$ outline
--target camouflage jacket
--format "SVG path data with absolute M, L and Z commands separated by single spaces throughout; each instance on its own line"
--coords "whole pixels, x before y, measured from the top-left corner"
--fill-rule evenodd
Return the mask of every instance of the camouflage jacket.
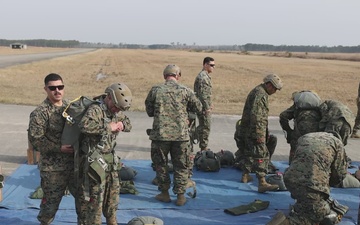
M 81 131 L 84 136 L 82 140 L 81 147 L 82 151 L 86 153 L 90 150 L 96 150 L 100 153 L 104 154 L 111 153 L 114 148 L 116 144 L 116 138 L 119 133 L 112 133 L 109 123 L 122 121 L 124 125 L 124 132 L 129 132 L 132 127 L 130 120 L 122 111 L 114 115 L 107 109 L 106 104 L 103 103 L 103 99 L 100 99 L 101 104 L 94 104 L 90 105 L 86 112 L 79 123 L 79 127 Z M 97 147 L 99 144 L 103 146 L 102 150 Z M 104 138 L 104 140 L 101 139 Z
M 302 136 L 298 139 L 298 143 L 294 157 L 290 166 L 286 169 L 284 177 L 286 186 L 286 182 L 291 182 L 293 186 L 297 186 L 300 188 L 307 188 L 330 195 L 330 185 L 334 186 L 342 182 L 347 173 L 347 166 L 345 149 L 341 141 L 332 134 L 324 132 L 316 132 L 314 133 L 310 133 Z
M 40 152 L 39 170 L 44 171 L 58 171 L 73 170 L 73 154 L 66 154 L 61 152 L 61 137 L 63 128 L 65 123 L 65 119 L 63 118 L 62 113 L 68 103 L 68 100 L 63 100 L 63 106 L 59 107 L 55 106 L 46 98 L 35 110 L 31 112 L 29 121 L 28 136 L 29 141 L 35 150 Z
M 202 106 L 200 101 L 196 97 L 192 90 L 172 80 L 168 80 L 163 84 L 152 87 L 145 101 L 146 111 L 149 117 L 154 117 L 152 130 L 149 136 L 150 140 L 169 141 L 189 141 L 188 120 L 188 114 L 187 109 L 197 113 L 201 112 Z
M 212 98 L 211 100 L 212 93 L 212 89 L 211 76 L 204 70 L 202 70 L 197 76 L 194 83 L 194 91 L 196 95 L 201 102 L 203 106 L 203 109 L 201 110 L 205 111 L 211 108 L 212 106 Z
M 266 138 L 266 132 L 268 125 L 268 114 L 269 110 L 268 105 L 268 98 L 269 94 L 267 93 L 263 84 L 257 86 L 248 94 L 243 111 L 240 127 L 240 136 L 248 139 L 255 140 L 261 138 Z
M 320 105 L 320 109 L 322 118 L 319 125 L 320 126 L 320 130 L 323 131 L 326 127 L 327 123 L 333 121 L 337 120 L 343 117 L 350 127 L 351 131 L 351 133 L 355 123 L 355 117 L 351 110 L 345 105 L 342 103 L 338 101 L 330 100 L 326 100 Z
M 281 113 L 279 117 L 280 121 L 280 124 L 283 130 L 284 130 L 288 133 L 292 133 L 291 135 L 293 139 L 296 139 L 303 135 L 311 132 L 315 132 L 319 131 L 319 123 L 321 119 L 321 115 L 319 110 L 311 109 L 296 109 L 296 105 L 292 105 L 292 106 Z M 289 122 L 290 120 L 294 120 L 294 129 L 290 128 Z

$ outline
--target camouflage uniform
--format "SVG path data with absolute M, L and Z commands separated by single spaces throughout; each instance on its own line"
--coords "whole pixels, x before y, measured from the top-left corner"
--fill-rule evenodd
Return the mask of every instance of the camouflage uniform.
M 52 104 L 49 99 L 45 99 L 35 110 L 31 112 L 30 116 L 28 132 L 28 139 L 35 150 L 40 152 L 39 169 L 40 169 L 41 185 L 44 195 L 40 205 L 40 211 L 37 218 L 43 224 L 49 224 L 53 221 L 66 188 L 69 187 L 70 192 L 75 196 L 74 177 L 74 154 L 61 153 L 61 137 L 63 129 L 66 120 L 62 117 L 62 113 L 68 103 L 66 100 L 63 100 L 63 105 L 59 107 Z
M 117 122 L 122 121 L 124 125 L 124 131 L 129 132 L 132 127 L 129 118 L 120 111 L 117 115 L 112 114 L 103 101 L 104 95 L 99 100 L 101 104 L 91 104 L 79 123 L 79 127 L 84 136 L 81 145 L 82 163 L 83 170 L 81 178 L 81 185 L 82 193 L 86 192 L 89 189 L 90 200 L 84 205 L 86 213 L 86 222 L 90 225 L 102 225 L 101 215 L 103 214 L 107 220 L 112 218 L 116 218 L 116 212 L 119 204 L 120 184 L 120 180 L 118 172 L 118 159 L 115 153 L 114 148 L 116 144 L 116 138 L 118 133 L 112 133 L 108 124 L 111 122 Z M 101 184 L 83 172 L 88 170 L 88 165 L 85 163 L 90 152 L 95 151 L 102 155 L 108 166 L 105 179 Z M 88 186 L 86 180 L 88 178 Z M 102 149 L 99 145 L 103 146 Z
M 279 117 L 281 126 L 284 131 L 286 131 L 287 136 L 287 140 L 290 145 L 289 163 L 291 163 L 295 150 L 298 138 L 303 135 L 308 133 L 315 132 L 319 132 L 319 123 L 321 119 L 321 115 L 319 110 L 315 109 L 297 109 L 295 104 L 289 108 L 282 112 Z M 289 123 L 290 119 L 294 121 L 294 130 L 290 127 Z
M 172 80 L 168 80 L 163 84 L 152 87 L 145 101 L 146 111 L 149 117 L 154 117 L 153 124 L 149 137 L 152 141 L 151 146 L 151 158 L 154 164 L 159 184 L 159 191 L 167 191 L 170 187 L 171 181 L 167 166 L 168 162 L 168 154 L 170 153 L 174 171 L 174 184 L 173 191 L 176 195 L 185 193 L 189 173 L 188 168 L 188 164 L 190 147 L 189 143 L 188 116 L 187 108 L 196 113 L 201 111 L 201 103 L 196 97 L 192 90 Z
M 288 190 L 290 191 L 292 198 L 296 199 L 296 203 L 293 205 L 293 209 L 289 216 L 290 224 L 312 225 L 317 224 L 324 219 L 325 216 L 330 214 L 330 207 L 327 200 L 330 194 L 330 185 L 335 185 L 341 183 L 347 173 L 346 155 L 344 146 L 341 140 L 337 138 L 332 134 L 324 132 L 308 133 L 302 136 L 298 139 L 298 143 L 292 163 L 286 170 L 284 176 L 284 181 Z
M 241 119 L 237 121 L 235 128 L 234 138 L 238 149 L 235 153 L 235 164 L 237 168 L 241 169 L 241 163 L 244 163 L 244 156 L 245 158 L 244 151 L 244 146 L 243 142 L 244 142 L 243 138 L 241 136 L 241 130 L 240 126 L 241 122 Z M 274 153 L 275 150 L 277 145 L 277 136 L 269 133 L 268 129 L 267 128 L 266 141 L 266 146 L 269 152 L 269 162 L 268 169 L 271 170 L 276 170 L 276 168 L 271 162 L 271 158 Z
M 355 120 L 355 124 L 353 129 L 354 131 L 354 135 L 360 136 L 360 134 L 358 134 L 358 133 L 360 129 L 360 84 L 359 82 L 358 95 L 358 96 L 356 100 L 357 102 L 357 115 Z
M 321 116 L 322 118 L 319 124 L 319 127 L 320 131 L 323 131 L 330 126 L 334 126 L 334 124 L 339 123 L 339 122 L 344 120 L 345 123 L 349 126 L 350 126 L 350 133 L 352 133 L 352 130 L 354 126 L 355 120 L 354 114 L 351 111 L 347 106 L 342 103 L 338 101 L 330 100 L 325 100 L 320 106 Z M 343 138 L 345 139 L 344 145 L 348 144 L 347 143 L 347 137 Z
M 245 104 L 242 116 L 239 132 L 239 146 L 240 151 L 243 150 L 243 154 L 241 166 L 243 171 L 248 172 L 255 171 L 258 178 L 265 177 L 267 173 L 267 170 L 269 162 L 269 152 L 266 146 L 266 142 L 259 144 L 255 141 L 260 138 L 266 139 L 266 132 L 268 125 L 268 98 L 269 94 L 266 92 L 264 84 L 260 84 L 251 91 L 248 96 Z M 235 155 L 239 155 L 238 151 Z
M 211 76 L 204 70 L 202 70 L 197 76 L 194 83 L 194 91 L 196 95 L 203 105 L 202 111 L 203 112 L 198 114 L 199 124 L 198 130 L 199 140 L 199 145 L 200 149 L 206 149 L 208 146 L 211 124 L 211 113 L 209 113 L 205 114 L 203 113 L 212 108 L 212 103 L 211 99 L 212 93 L 212 89 Z

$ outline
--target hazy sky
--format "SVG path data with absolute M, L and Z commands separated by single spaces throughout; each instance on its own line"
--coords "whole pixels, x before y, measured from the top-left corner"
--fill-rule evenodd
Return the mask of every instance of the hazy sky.
M 243 45 L 247 43 L 285 45 L 355 46 L 360 45 L 360 0 L 225 0 L 111 0 L 0 0 L 0 39 L 46 39 L 77 40 L 83 42 L 89 42 L 141 44 L 157 44 L 184 43 L 188 45 Z

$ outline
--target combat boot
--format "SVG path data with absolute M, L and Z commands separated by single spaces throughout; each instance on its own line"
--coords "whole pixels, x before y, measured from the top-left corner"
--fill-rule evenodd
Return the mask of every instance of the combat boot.
M 106 218 L 106 224 L 109 225 L 117 225 L 118 224 L 115 216 L 108 218 Z
M 267 191 L 275 191 L 279 189 L 279 186 L 275 184 L 273 185 L 266 182 L 265 177 L 262 177 L 258 179 L 259 181 L 258 187 L 258 191 L 259 193 L 263 193 Z
M 266 225 L 290 225 L 290 222 L 289 221 L 284 214 L 281 211 L 276 214 L 275 215 L 272 219 L 272 220 L 267 223 Z
M 242 175 L 241 182 L 243 183 L 247 183 L 252 181 L 253 179 L 249 173 L 243 173 Z
M 353 132 L 351 136 L 351 138 L 360 138 L 360 132 L 357 130 L 353 130 Z
M 186 202 L 186 198 L 184 194 L 177 194 L 177 198 L 176 203 L 177 206 L 183 206 Z
M 168 191 L 166 190 L 167 191 L 163 191 L 159 194 L 154 197 L 159 201 L 167 203 L 171 202 L 171 199 Z

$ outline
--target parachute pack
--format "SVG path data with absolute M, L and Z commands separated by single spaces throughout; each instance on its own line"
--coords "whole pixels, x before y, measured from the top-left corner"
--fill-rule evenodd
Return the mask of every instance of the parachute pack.
M 81 119 L 90 105 L 97 103 L 99 104 L 99 102 L 95 100 L 89 98 L 85 96 L 79 96 L 79 97 L 70 102 L 63 112 L 62 115 L 66 120 L 61 139 L 61 143 L 64 145 L 70 145 L 75 146 L 78 141 L 81 133 L 79 128 L 78 125 Z
M 231 151 L 227 150 L 222 150 L 216 153 L 216 154 L 220 159 L 220 163 L 221 167 L 232 167 L 235 163 L 235 157 L 233 153 Z
M 221 168 L 220 157 L 216 154 L 210 150 L 206 150 L 208 151 L 201 151 L 197 152 L 194 159 L 194 163 L 197 169 L 197 170 L 201 170 L 207 172 L 218 172 L 220 169 Z
M 302 91 L 300 92 L 296 92 L 293 96 L 293 100 L 297 109 L 318 109 L 321 103 L 321 100 L 319 96 L 313 92 L 311 91 Z

